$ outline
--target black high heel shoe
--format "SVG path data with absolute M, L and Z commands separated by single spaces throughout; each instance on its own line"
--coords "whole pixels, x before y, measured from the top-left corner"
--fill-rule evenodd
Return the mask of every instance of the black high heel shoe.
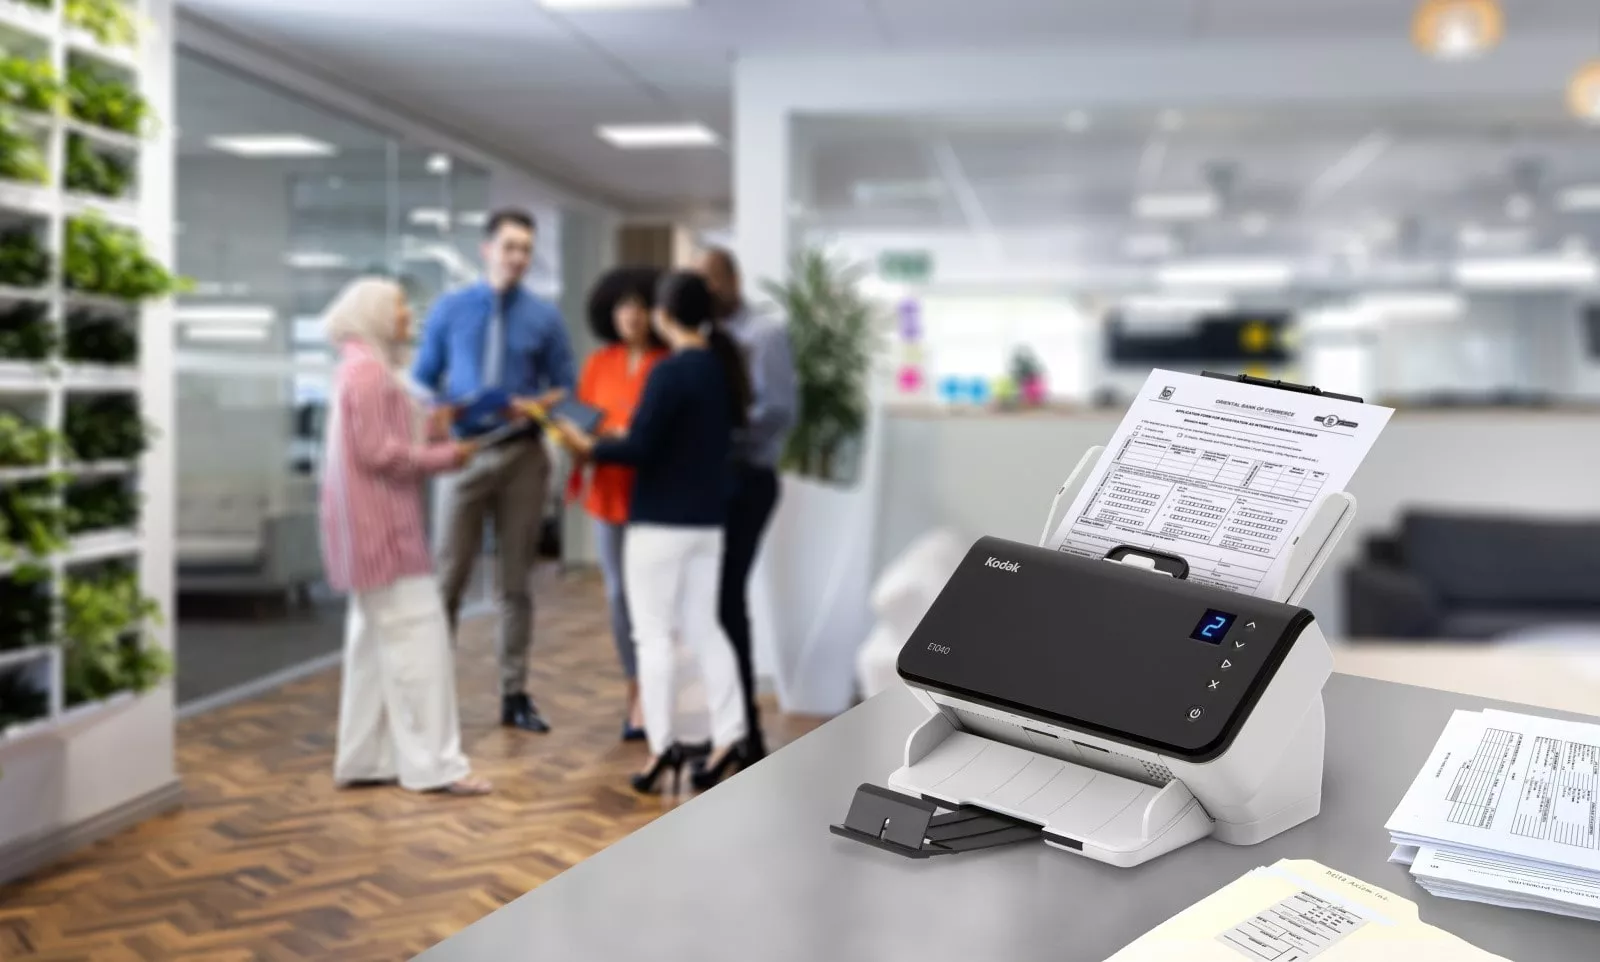
M 749 745 L 745 742 L 740 742 L 729 748 L 714 766 L 706 765 L 691 771 L 691 783 L 695 789 L 703 791 L 713 787 L 722 780 L 748 767 L 755 761 Z
M 659 756 L 648 771 L 634 774 L 631 778 L 631 785 L 636 792 L 652 795 L 661 793 L 657 784 L 670 770 L 671 774 L 673 794 L 678 791 L 681 778 L 681 770 L 687 759 L 682 747 L 674 744 Z

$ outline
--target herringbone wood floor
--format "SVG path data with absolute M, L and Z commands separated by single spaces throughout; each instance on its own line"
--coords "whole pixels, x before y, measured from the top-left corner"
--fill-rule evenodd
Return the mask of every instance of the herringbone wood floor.
M 682 800 L 637 797 L 625 777 L 644 762 L 645 748 L 617 741 L 623 690 L 596 575 L 541 573 L 532 688 L 554 731 L 542 736 L 499 729 L 491 619 L 465 627 L 458 662 L 464 742 L 477 770 L 495 781 L 497 792 L 486 798 L 421 797 L 391 788 L 335 792 L 330 775 L 339 675 L 331 671 L 257 699 L 185 721 L 178 729 L 178 763 L 187 794 L 184 809 L 100 843 L 32 879 L 0 890 L 0 959 L 39 962 L 268 962 L 310 959 L 379 962 L 409 958 L 646 823 Z M 769 740 L 780 744 L 815 726 L 815 721 L 778 718 L 770 725 Z

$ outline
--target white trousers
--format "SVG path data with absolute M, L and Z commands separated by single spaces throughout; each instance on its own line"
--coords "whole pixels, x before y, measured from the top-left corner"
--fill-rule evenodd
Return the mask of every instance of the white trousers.
M 462 751 L 450 636 L 438 585 L 432 577 L 408 577 L 384 588 L 352 594 L 348 603 L 335 781 L 397 780 L 406 790 L 425 791 L 442 788 L 468 776 L 471 769 Z
M 723 541 L 721 528 L 629 524 L 625 535 L 624 582 L 636 649 L 641 708 L 651 752 L 659 754 L 686 736 L 678 728 L 675 698 L 679 688 L 673 639 L 680 635 L 696 656 L 704 684 L 714 746 L 720 748 L 733 744 L 747 735 L 742 690 L 736 657 L 717 616 Z

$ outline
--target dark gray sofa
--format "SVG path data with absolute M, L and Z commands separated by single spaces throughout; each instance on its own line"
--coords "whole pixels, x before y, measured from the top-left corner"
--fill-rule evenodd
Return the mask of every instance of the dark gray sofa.
M 1364 557 L 1344 572 L 1347 631 L 1351 638 L 1485 640 L 1548 624 L 1600 624 L 1600 520 L 1519 518 L 1486 514 L 1416 511 L 1405 513 L 1395 533 L 1369 540 Z

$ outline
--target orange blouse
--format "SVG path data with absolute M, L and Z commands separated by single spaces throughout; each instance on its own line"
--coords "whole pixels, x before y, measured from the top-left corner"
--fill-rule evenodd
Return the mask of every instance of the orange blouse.
M 576 397 L 581 402 L 600 408 L 605 414 L 597 432 L 628 427 L 651 369 L 667 352 L 663 350 L 645 351 L 634 370 L 629 369 L 629 347 L 615 343 L 599 349 L 587 360 L 579 380 Z M 627 522 L 634 472 L 630 467 L 606 464 L 590 466 L 587 493 L 583 500 L 584 508 L 596 518 L 614 524 Z M 575 471 L 569 485 L 568 496 L 575 499 L 583 490 L 582 468 Z

